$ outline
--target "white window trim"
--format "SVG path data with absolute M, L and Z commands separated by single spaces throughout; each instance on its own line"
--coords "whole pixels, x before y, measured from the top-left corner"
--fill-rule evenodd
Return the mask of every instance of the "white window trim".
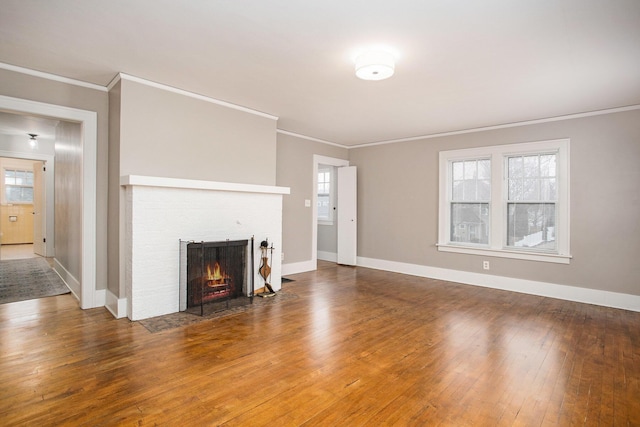
M 554 263 L 569 264 L 571 257 L 570 253 L 569 198 L 569 138 L 536 142 L 511 144 L 439 152 L 439 227 L 437 247 L 439 251 L 508 258 Z M 557 211 L 557 231 L 556 238 L 557 250 L 553 253 L 524 250 L 516 250 L 506 247 L 506 204 L 503 199 L 506 189 L 506 180 L 504 164 L 506 156 L 535 153 L 540 152 L 557 152 L 558 200 L 556 207 Z M 491 158 L 491 172 L 490 233 L 489 246 L 454 243 L 450 242 L 450 222 L 449 207 L 450 187 L 449 182 L 451 162 L 457 160 L 484 158 Z

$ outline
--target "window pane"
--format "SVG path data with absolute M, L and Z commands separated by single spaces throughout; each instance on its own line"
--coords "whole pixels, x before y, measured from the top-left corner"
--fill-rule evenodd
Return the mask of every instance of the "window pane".
M 523 191 L 522 200 L 531 200 L 535 201 L 539 200 L 539 187 L 538 189 L 539 181 L 536 179 L 523 179 Z
M 534 248 L 540 250 L 556 250 L 555 231 L 555 204 L 543 203 L 508 203 L 508 209 L 507 226 L 508 230 L 507 237 L 507 246 L 519 248 Z
M 539 163 L 539 158 L 538 154 L 533 156 L 523 156 L 523 169 L 525 177 L 538 177 L 540 172 Z
M 451 180 L 452 188 L 452 201 L 487 201 L 491 199 L 490 177 L 491 173 L 490 168 L 490 159 L 481 159 L 479 160 L 469 160 L 452 162 L 452 167 L 451 171 L 454 178 Z
M 522 200 L 521 196 L 523 192 L 523 183 L 521 179 L 510 179 L 508 182 L 509 186 L 509 190 L 508 199 L 514 201 Z
M 28 202 L 32 202 L 33 200 L 33 187 L 23 187 L 22 189 L 21 196 L 21 200 L 19 201 Z
M 16 171 L 15 177 L 15 183 L 18 185 L 25 185 L 25 172 L 23 171 Z
M 490 160 L 486 159 L 484 160 L 479 160 L 478 163 L 478 179 L 490 179 L 490 173 L 491 175 L 490 166 Z
M 478 198 L 477 200 L 480 200 L 485 201 L 490 200 L 491 196 L 491 187 L 490 180 L 486 179 L 487 180 L 480 180 L 477 182 Z
M 508 158 L 508 200 L 513 201 L 545 201 L 549 200 L 553 201 L 557 200 L 556 177 L 556 154 L 537 154 L 535 155 L 512 157 Z
M 20 187 L 10 186 L 6 186 L 5 189 L 7 202 L 17 202 L 21 200 L 21 189 Z
M 461 162 L 453 162 L 452 168 L 453 170 L 453 180 L 461 180 L 464 178 L 463 169 L 463 163 Z
M 5 170 L 5 184 L 10 184 L 8 185 L 15 184 L 15 171 L 11 170 Z
M 523 164 L 522 157 L 512 157 L 508 159 L 508 172 L 509 178 L 518 178 L 523 176 Z
M 556 201 L 557 197 L 556 178 L 547 178 L 541 180 L 541 197 L 540 195 L 541 200 L 550 201 Z
M 329 217 L 329 212 L 330 206 L 329 201 L 329 197 L 328 195 L 322 196 L 319 195 L 317 200 L 318 208 L 318 213 L 317 211 L 318 218 L 323 219 L 328 219 Z
M 451 221 L 450 242 L 457 242 L 483 244 L 488 244 L 489 232 L 489 207 L 488 203 L 451 203 Z
M 540 170 L 541 176 L 546 177 L 556 177 L 556 155 L 541 155 L 540 158 Z
M 454 181 L 453 184 L 452 200 L 463 200 L 464 181 Z
M 5 188 L 5 193 L 7 202 L 11 203 L 16 202 L 26 202 L 30 203 L 33 202 L 33 187 L 29 187 L 11 186 L 7 185 Z
M 476 162 L 475 160 L 471 161 L 465 161 L 464 164 L 464 179 L 474 179 L 477 177 Z
M 463 200 L 466 201 L 475 201 L 479 199 L 477 199 L 476 190 L 476 181 L 474 180 L 465 180 L 464 183 L 464 191 Z

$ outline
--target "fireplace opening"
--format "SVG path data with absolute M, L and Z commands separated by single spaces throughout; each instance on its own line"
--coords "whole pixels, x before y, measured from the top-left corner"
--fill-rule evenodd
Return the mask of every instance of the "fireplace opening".
M 232 240 L 212 242 L 182 242 L 182 252 L 186 254 L 186 277 L 186 289 L 181 290 L 181 310 L 188 310 L 198 306 L 202 315 L 204 305 L 221 302 L 226 302 L 226 307 L 229 308 L 229 301 L 241 297 L 251 297 L 253 293 L 253 287 L 247 277 L 247 256 L 249 240 Z

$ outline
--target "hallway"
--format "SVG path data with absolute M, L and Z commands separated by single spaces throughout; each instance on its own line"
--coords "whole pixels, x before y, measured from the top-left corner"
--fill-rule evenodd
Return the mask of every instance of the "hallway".
M 15 245 L 0 245 L 0 261 L 21 259 L 34 258 L 40 257 L 36 253 L 35 255 L 33 248 L 33 244 L 19 244 Z

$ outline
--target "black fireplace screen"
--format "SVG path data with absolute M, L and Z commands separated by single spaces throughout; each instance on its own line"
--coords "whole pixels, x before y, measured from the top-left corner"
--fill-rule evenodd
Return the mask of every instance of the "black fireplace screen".
M 223 299 L 232 299 L 243 295 L 245 287 L 245 278 L 246 256 L 248 240 L 239 240 L 237 241 L 205 242 L 189 243 L 187 247 L 187 307 L 192 307 Z

